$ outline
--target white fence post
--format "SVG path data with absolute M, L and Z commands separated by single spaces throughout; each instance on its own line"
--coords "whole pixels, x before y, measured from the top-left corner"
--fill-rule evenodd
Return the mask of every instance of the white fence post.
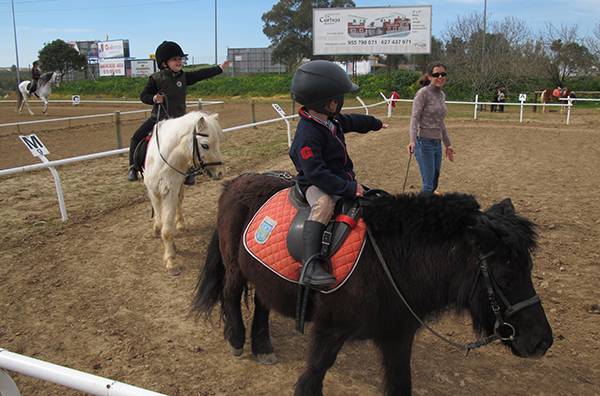
M 478 95 L 477 93 L 475 97 L 474 114 L 474 120 L 478 119 L 477 118 L 478 99 Z
M 566 124 L 569 125 L 570 123 L 570 119 L 572 104 L 572 100 L 569 96 L 568 101 L 568 106 L 567 113 Z
M 387 118 L 391 118 L 392 116 L 392 102 L 391 97 L 390 95 L 390 99 L 386 98 L 386 97 L 381 91 L 380 94 L 384 100 L 387 104 Z
M 520 100 L 520 121 L 518 122 L 522 123 L 523 121 L 524 104 L 524 100 Z
M 281 117 L 286 124 L 287 128 L 288 146 L 289 147 L 291 147 L 291 126 L 288 120 L 284 111 L 278 104 L 274 103 L 273 102 L 272 106 L 274 109 Z
M 63 223 L 67 221 L 68 217 L 66 208 L 64 200 L 64 196 L 62 188 L 59 174 L 55 167 L 50 166 L 49 169 L 53 177 L 55 184 L 56 192 L 59 204 L 59 207 L 61 215 L 61 219 Z M 44 163 L 48 163 L 50 161 L 44 156 L 42 155 L 38 158 Z
M 363 107 L 365 111 L 365 114 L 368 115 L 369 113 L 368 108 L 362 99 L 358 96 L 356 96 L 356 99 L 360 102 Z

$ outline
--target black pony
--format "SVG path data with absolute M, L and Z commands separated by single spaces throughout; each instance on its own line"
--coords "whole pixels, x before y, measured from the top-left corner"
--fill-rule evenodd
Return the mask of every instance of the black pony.
M 357 268 L 344 286 L 332 294 L 315 293 L 306 315 L 313 323 L 311 345 L 306 367 L 296 384 L 295 395 L 321 395 L 324 377 L 345 341 L 372 339 L 381 351 L 385 376 L 385 393 L 389 395 L 411 395 L 410 357 L 414 336 L 420 325 L 397 294 L 397 287 L 419 318 L 430 319 L 450 309 L 471 314 L 475 331 L 485 337 L 499 338 L 519 357 L 539 357 L 552 345 L 552 332 L 531 281 L 532 260 L 530 254 L 536 246 L 534 224 L 516 214 L 510 200 L 505 200 L 482 212 L 472 195 L 447 194 L 442 196 L 399 195 L 378 197 L 363 209 L 364 218 L 379 250 L 367 242 Z M 253 259 L 245 250 L 242 243 L 243 230 L 259 207 L 275 192 L 290 185 L 289 181 L 265 175 L 244 174 L 230 182 L 220 197 L 217 229 L 210 244 L 205 265 L 199 276 L 193 307 L 197 313 L 210 313 L 217 302 L 221 303 L 225 337 L 236 355 L 242 354 L 245 337 L 245 329 L 241 312 L 241 298 L 249 283 L 253 284 L 255 306 L 252 327 L 252 351 L 260 362 L 273 363 L 275 359 L 269 333 L 269 310 L 273 309 L 287 316 L 294 317 L 297 286 L 277 276 Z M 378 253 L 389 267 L 389 276 L 383 268 Z

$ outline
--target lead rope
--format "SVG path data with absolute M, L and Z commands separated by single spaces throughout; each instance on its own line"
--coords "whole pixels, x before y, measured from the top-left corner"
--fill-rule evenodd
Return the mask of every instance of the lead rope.
M 405 191 L 406 184 L 409 171 L 410 164 L 413 154 L 414 153 L 409 153 L 409 157 L 406 168 L 406 172 L 405 175 L 402 189 L 402 193 L 406 192 Z
M 367 228 L 368 236 L 383 269 L 390 281 L 395 291 L 405 305 L 408 310 L 419 323 L 435 336 L 461 351 L 465 351 L 465 356 L 468 356 L 469 351 L 480 347 L 500 338 L 495 334 L 487 337 L 483 337 L 477 341 L 465 344 L 459 344 L 440 334 L 424 322 L 413 310 L 406 299 L 398 288 L 389 268 L 373 235 L 369 226 Z

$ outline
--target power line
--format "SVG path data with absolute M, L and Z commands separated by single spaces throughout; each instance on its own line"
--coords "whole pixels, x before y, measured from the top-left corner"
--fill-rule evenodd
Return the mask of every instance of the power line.
M 123 5 L 102 6 L 90 7 L 69 8 L 65 9 L 49 8 L 46 9 L 38 8 L 34 10 L 19 10 L 19 13 L 61 12 L 94 10 L 105 9 L 127 8 L 143 6 L 146 7 L 161 5 L 168 5 L 176 3 L 195 2 L 199 2 L 202 0 L 169 0 L 167 1 L 143 2 L 135 3 L 131 3 Z M 31 0 L 29 0 L 34 3 L 36 0 Z M 43 0 L 37 0 L 38 2 Z M 3 11 L 2 13 L 8 13 Z M 53 0 L 47 0 L 50 1 L 55 1 Z

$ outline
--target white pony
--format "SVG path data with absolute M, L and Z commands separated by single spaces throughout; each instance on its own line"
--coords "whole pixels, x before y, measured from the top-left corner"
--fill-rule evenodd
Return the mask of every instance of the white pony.
M 211 114 L 199 111 L 195 111 L 180 117 L 159 122 L 155 127 L 153 135 L 148 145 L 144 169 L 144 180 L 153 209 L 154 215 L 154 223 L 153 228 L 156 236 L 160 235 L 163 243 L 164 253 L 163 259 L 167 270 L 171 275 L 177 275 L 181 273 L 181 268 L 175 264 L 175 251 L 174 234 L 175 228 L 180 231 L 185 226 L 181 208 L 184 194 L 183 183 L 188 172 L 191 168 L 193 173 L 204 173 L 213 179 L 222 179 L 224 171 L 220 146 L 224 134 L 218 121 L 218 114 Z
M 43 103 L 43 112 L 45 115 L 48 107 L 48 98 L 50 95 L 53 85 L 60 86 L 60 82 L 62 74 L 57 71 L 52 72 L 47 72 L 42 74 L 39 78 L 35 93 Z M 31 109 L 28 102 L 29 96 L 28 87 L 31 81 L 25 80 L 18 85 L 18 90 L 17 107 L 19 114 L 22 112 L 23 105 L 25 105 L 31 116 L 34 114 Z

